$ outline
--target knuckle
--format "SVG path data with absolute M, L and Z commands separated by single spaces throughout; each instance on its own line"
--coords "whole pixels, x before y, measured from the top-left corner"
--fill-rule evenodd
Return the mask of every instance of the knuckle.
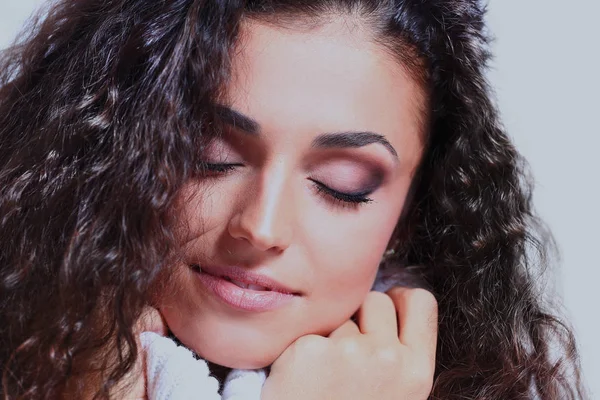
M 296 340 L 293 344 L 294 349 L 300 352 L 313 353 L 320 353 L 323 351 L 325 344 L 324 338 L 318 335 L 305 335 Z
M 346 356 L 352 357 L 357 355 L 360 351 L 360 347 L 358 341 L 353 338 L 343 338 L 339 340 L 338 345 L 342 354 Z
M 378 361 L 387 365 L 397 365 L 401 363 L 402 357 L 400 349 L 396 346 L 388 345 L 390 346 L 385 346 L 380 348 L 375 352 L 375 356 Z

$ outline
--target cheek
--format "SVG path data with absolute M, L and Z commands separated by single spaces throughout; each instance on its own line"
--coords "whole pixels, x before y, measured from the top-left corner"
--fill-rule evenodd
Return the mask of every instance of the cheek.
M 396 202 L 375 200 L 373 203 L 362 205 L 357 210 L 343 210 L 335 212 L 324 208 L 314 207 L 303 215 L 303 236 L 301 240 L 309 244 L 310 254 L 316 265 L 327 265 L 329 270 L 342 271 L 346 272 L 371 270 L 377 267 L 380 259 L 387 246 L 392 233 L 399 219 L 401 208 Z
M 305 238 L 308 250 L 310 263 L 313 267 L 314 281 L 318 285 L 315 294 L 328 299 L 341 307 L 354 308 L 345 312 L 354 312 L 371 288 L 380 263 L 381 257 L 387 246 L 401 211 L 396 207 L 386 207 L 382 204 L 367 204 L 356 213 L 319 214 L 305 219 L 307 231 Z
M 200 235 L 221 227 L 227 222 L 230 210 L 234 207 L 233 200 L 236 198 L 234 193 L 230 193 L 225 185 L 211 184 L 188 184 L 182 191 L 177 203 L 178 213 L 176 234 L 179 242 L 184 243 L 196 238 Z

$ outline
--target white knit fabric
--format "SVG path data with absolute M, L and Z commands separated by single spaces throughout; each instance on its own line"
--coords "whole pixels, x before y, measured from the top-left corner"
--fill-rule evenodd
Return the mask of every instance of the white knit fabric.
M 266 379 L 266 374 L 264 369 L 254 370 L 245 370 L 233 369 L 228 375 L 225 381 L 222 398 L 224 400 L 260 400 L 262 387 Z
M 196 359 L 190 350 L 178 345 L 171 339 L 151 332 L 145 332 L 140 335 L 142 346 L 146 354 L 147 400 L 260 400 L 261 391 L 266 378 L 265 370 L 232 370 L 228 375 L 225 381 L 222 397 L 218 394 L 219 384 L 216 378 L 211 376 L 207 362 L 201 359 Z M 384 292 L 399 282 L 386 278 L 379 274 L 372 289 Z
M 191 351 L 182 346 L 178 346 L 172 339 L 151 332 L 145 332 L 140 335 L 141 344 L 146 355 L 146 383 L 148 400 L 222 400 L 218 393 L 219 383 L 216 378 L 211 376 L 207 363 L 203 360 L 196 360 Z

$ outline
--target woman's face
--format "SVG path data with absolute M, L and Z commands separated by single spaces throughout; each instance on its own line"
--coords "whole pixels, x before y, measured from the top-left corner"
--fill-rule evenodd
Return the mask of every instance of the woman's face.
M 338 21 L 309 32 L 285 30 L 249 22 L 234 58 L 233 77 L 220 115 L 229 127 L 204 153 L 207 172 L 188 184 L 182 195 L 181 234 L 185 258 L 173 271 L 175 289 L 162 294 L 160 308 L 171 330 L 181 341 L 205 359 L 232 368 L 259 368 L 270 364 L 298 337 L 313 333 L 326 335 L 352 316 L 372 286 L 381 257 L 398 220 L 413 176 L 422 154 L 423 93 L 392 56 L 370 42 L 364 32 L 347 21 Z

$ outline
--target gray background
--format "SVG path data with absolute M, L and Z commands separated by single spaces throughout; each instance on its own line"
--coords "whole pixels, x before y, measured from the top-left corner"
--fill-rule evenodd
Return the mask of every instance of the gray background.
M 520 150 L 530 162 L 537 184 L 534 198 L 538 211 L 551 228 L 561 249 L 562 258 L 547 286 L 556 288 L 554 296 L 563 296 L 567 316 L 576 329 L 587 385 L 596 397 L 600 397 L 600 347 L 598 343 L 600 331 L 598 305 L 600 272 L 596 246 L 600 246 L 600 211 L 598 206 L 600 169 L 595 155 L 600 149 L 599 130 L 595 123 L 600 113 L 600 90 L 599 67 L 600 35 L 595 27 L 600 10 L 600 3 L 596 0 L 573 0 L 560 2 L 553 0 L 490 0 L 488 17 L 489 27 L 496 39 L 494 43 L 495 61 L 489 75 L 496 90 L 500 109 L 506 126 Z M 9 45 L 33 10 L 41 4 L 43 0 L 0 0 L 0 49 Z

